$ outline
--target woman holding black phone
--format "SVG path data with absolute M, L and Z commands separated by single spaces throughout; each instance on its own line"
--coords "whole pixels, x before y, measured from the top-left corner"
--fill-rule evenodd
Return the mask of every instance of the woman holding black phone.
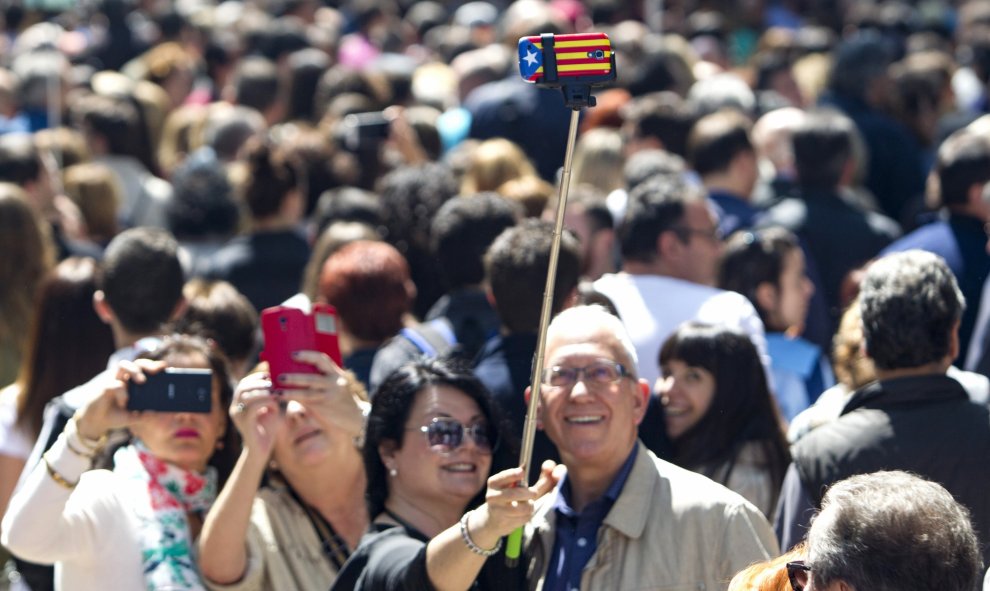
M 224 456 L 233 446 L 225 410 L 233 393 L 223 356 L 204 340 L 187 336 L 168 337 L 154 352 L 142 354 L 133 362 L 124 361 L 94 385 L 91 401 L 79 410 L 12 498 L 3 521 L 3 544 L 16 556 L 36 563 L 57 564 L 55 589 L 91 590 L 118 589 L 204 589 L 194 557 L 193 544 L 225 474 L 216 467 L 225 465 Z M 211 407 L 208 413 L 128 411 L 128 383 L 143 384 L 167 367 L 212 371 Z M 102 449 L 110 431 L 126 429 L 131 436 L 127 443 L 115 450 Z M 113 470 L 91 469 L 99 458 L 112 460 Z

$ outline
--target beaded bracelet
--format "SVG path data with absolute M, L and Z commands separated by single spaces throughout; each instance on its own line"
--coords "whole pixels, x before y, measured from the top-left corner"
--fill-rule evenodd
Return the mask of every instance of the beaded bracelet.
M 463 515 L 459 522 L 460 532 L 463 540 L 470 551 L 480 556 L 489 557 L 495 554 L 502 548 L 503 541 L 500 537 L 493 549 L 484 549 L 480 547 L 474 542 L 470 536 L 467 524 L 471 511 Z
M 75 488 L 78 482 L 71 482 L 58 472 L 54 468 L 49 461 L 46 454 L 43 454 L 42 459 L 46 467 L 48 473 L 54 482 L 67 489 L 71 490 Z

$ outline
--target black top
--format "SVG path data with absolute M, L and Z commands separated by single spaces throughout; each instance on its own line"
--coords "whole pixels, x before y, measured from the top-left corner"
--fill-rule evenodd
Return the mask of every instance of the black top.
M 409 526 L 400 526 L 384 523 L 372 523 L 360 543 L 336 578 L 330 591 L 433 591 L 434 588 L 429 579 L 426 566 L 426 546 L 429 540 L 424 534 Z M 505 567 L 504 550 L 487 560 L 471 589 L 479 591 L 490 591 L 525 588 L 525 567 L 511 568 Z M 520 560 L 521 566 L 527 562 Z
M 278 305 L 298 292 L 304 271 L 310 255 L 310 249 L 305 239 L 292 229 L 283 231 L 259 232 L 235 238 L 211 257 L 207 264 L 206 278 L 226 280 L 232 284 L 260 311 L 265 308 Z
M 892 379 L 873 383 L 856 392 L 847 404 L 839 418 L 812 431 L 792 447 L 794 468 L 804 493 L 816 507 L 820 504 L 824 490 L 833 483 L 852 475 L 869 473 L 881 470 L 906 470 L 942 484 L 955 499 L 969 509 L 979 539 L 986 540 L 990 530 L 990 480 L 986 467 L 990 452 L 990 413 L 986 406 L 971 402 L 959 382 L 943 374 Z M 792 494 L 785 480 L 780 503 L 794 502 L 801 496 Z M 778 512 L 791 513 L 793 519 L 805 518 L 807 513 L 778 506 Z M 990 560 L 990 548 L 983 547 L 984 560 Z M 792 475 L 789 486 L 794 487 L 795 480 Z

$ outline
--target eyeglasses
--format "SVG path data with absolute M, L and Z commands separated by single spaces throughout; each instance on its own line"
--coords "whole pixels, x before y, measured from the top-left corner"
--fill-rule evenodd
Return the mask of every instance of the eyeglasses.
M 582 367 L 572 367 L 554 366 L 544 370 L 542 382 L 554 388 L 563 389 L 573 387 L 580 380 L 585 381 L 587 385 L 600 386 L 608 386 L 629 375 L 628 370 L 621 364 L 610 360 L 602 359 Z
M 704 238 L 714 242 L 721 242 L 723 238 L 721 230 L 716 227 L 709 229 L 698 229 L 685 226 L 676 226 L 670 229 L 682 237 L 682 241 L 687 239 L 684 237 L 696 234 Z
M 786 565 L 787 574 L 793 591 L 803 591 L 809 582 L 810 578 L 811 567 L 807 565 L 803 559 L 798 561 L 788 562 Z
M 436 417 L 427 425 L 406 429 L 425 433 L 429 444 L 433 450 L 443 454 L 451 453 L 463 444 L 465 433 L 473 440 L 475 445 L 482 453 L 491 454 L 497 446 L 497 438 L 492 432 L 488 425 L 483 423 L 477 423 L 467 426 L 453 418 Z

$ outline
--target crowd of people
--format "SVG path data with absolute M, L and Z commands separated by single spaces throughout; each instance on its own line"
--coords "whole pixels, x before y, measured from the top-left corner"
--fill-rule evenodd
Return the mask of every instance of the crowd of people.
M 96 589 L 331 590 L 452 589 L 826 591 L 990 589 L 990 251 L 990 5 L 980 0 L 825 2 L 813 0 L 626 2 L 619 0 L 192 0 L 179 2 L 37 0 L 0 6 L 0 591 Z M 519 76 L 517 42 L 524 35 L 607 32 L 618 75 L 580 115 L 570 174 L 561 174 L 571 117 L 560 91 L 528 83 Z M 341 362 L 325 351 L 291 350 L 298 371 L 277 374 L 265 360 L 260 314 L 271 306 L 307 307 L 333 306 Z M 201 393 L 208 412 L 131 410 L 135 389 L 173 372 L 211 377 Z M 528 402 L 539 395 L 531 460 L 519 462 Z M 554 240 L 560 240 L 553 293 L 544 294 Z M 562 236 L 553 233 L 564 180 L 569 181 Z M 552 309 L 548 333 L 540 334 L 541 307 Z

